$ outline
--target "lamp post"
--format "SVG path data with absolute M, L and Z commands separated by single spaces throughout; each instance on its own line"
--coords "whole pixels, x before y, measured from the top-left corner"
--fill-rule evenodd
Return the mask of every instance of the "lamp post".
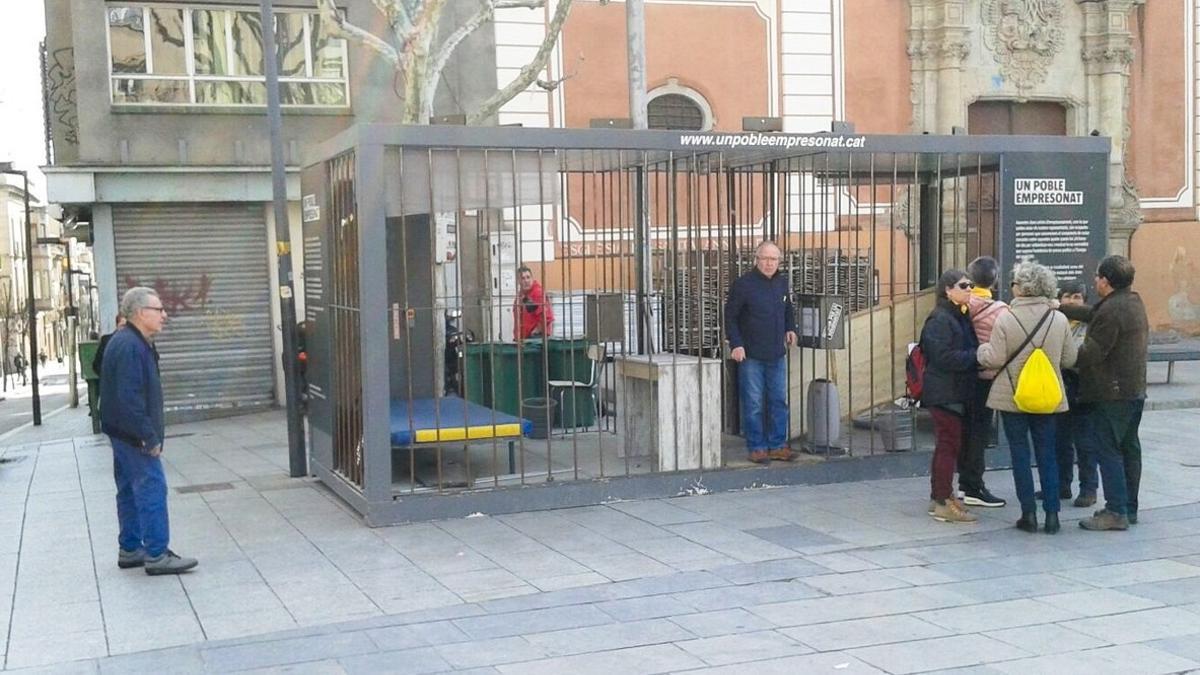
M 28 173 L 23 170 L 14 169 L 11 162 L 2 162 L 0 166 L 0 173 L 22 176 L 23 184 L 23 191 L 25 218 L 25 242 L 27 293 L 27 328 L 30 350 L 28 360 L 30 367 L 32 386 L 32 421 L 34 426 L 40 426 L 42 422 L 38 375 L 36 308 L 33 290 L 34 284 L 33 237 L 30 207 Z

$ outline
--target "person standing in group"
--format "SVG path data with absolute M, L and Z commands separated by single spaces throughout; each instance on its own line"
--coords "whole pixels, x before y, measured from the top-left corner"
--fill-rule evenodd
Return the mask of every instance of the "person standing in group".
M 943 522 L 975 522 L 978 518 L 966 509 L 953 495 L 953 483 L 955 468 L 966 441 L 968 423 L 975 394 L 978 367 L 976 361 L 978 343 L 969 313 L 969 303 L 973 283 L 964 271 L 951 269 L 943 272 L 936 286 L 936 306 L 924 323 L 919 342 L 926 359 L 920 406 L 929 410 L 934 424 L 935 447 L 931 465 L 931 500 L 929 514 L 936 520 Z
M 997 508 L 1005 506 L 1007 501 L 992 494 L 985 485 L 986 449 L 992 439 L 994 411 L 986 404 L 996 374 L 995 370 L 980 370 L 975 382 L 974 395 L 970 408 L 970 417 L 967 422 L 967 436 L 963 451 L 958 460 L 959 486 L 964 504 L 971 506 Z M 996 320 L 1007 308 L 1006 303 L 992 297 L 998 274 L 998 266 L 995 258 L 984 256 L 975 259 L 968 266 L 966 272 L 974 284 L 968 305 L 973 327 L 979 344 L 988 343 Z
M 1096 454 L 1083 439 L 1086 421 L 1086 416 L 1079 399 L 1079 372 L 1074 368 L 1064 368 L 1062 373 L 1069 410 L 1059 416 L 1056 422 L 1056 451 L 1059 474 L 1060 498 L 1064 500 L 1072 497 L 1071 485 L 1074 473 L 1074 465 L 1078 463 L 1079 492 L 1074 502 L 1075 507 L 1089 507 L 1095 504 L 1098 487 L 1098 470 Z M 1060 283 L 1058 294 L 1060 307 L 1083 306 L 1086 300 L 1086 288 L 1082 282 L 1074 280 Z M 1087 332 L 1087 324 L 1077 320 L 1070 320 L 1071 337 L 1077 347 L 1082 347 Z
M 1001 412 L 1004 431 L 1009 443 L 1015 489 L 1023 514 L 1016 524 L 1018 528 L 1031 533 L 1038 531 L 1037 507 L 1032 472 L 1030 439 L 1032 436 L 1032 454 L 1036 454 L 1045 514 L 1045 533 L 1054 534 L 1060 531 L 1060 508 L 1058 471 L 1055 444 L 1055 416 L 1068 411 L 1068 401 L 1064 394 L 1062 368 L 1074 366 L 1078 348 L 1071 336 L 1067 318 L 1052 306 L 1058 282 L 1050 269 L 1034 262 L 1022 262 L 1014 268 L 1012 286 L 1014 298 L 1009 311 L 997 319 L 989 342 L 980 346 L 977 359 L 982 366 L 1000 371 L 991 388 L 987 406 Z M 1059 400 L 1050 413 L 1027 412 L 1014 399 L 1018 381 L 1027 376 L 1022 372 L 1036 349 L 1044 351 L 1057 381 Z
M 773 242 L 763 241 L 755 249 L 755 266 L 731 284 L 725 307 L 726 332 L 732 358 L 737 364 L 742 429 L 750 462 L 765 464 L 772 460 L 793 461 L 796 455 L 788 445 L 789 410 L 787 400 L 787 348 L 796 344 L 795 314 L 787 275 L 779 272 L 781 252 Z
M 520 266 L 517 271 L 520 290 L 514 301 L 513 311 L 514 317 L 514 340 L 518 342 L 534 337 L 549 336 L 554 319 L 553 311 L 540 284 L 533 276 L 532 270 L 526 266 Z
M 179 556 L 169 549 L 169 523 L 167 505 L 167 487 L 161 459 L 165 434 L 163 399 L 157 355 L 153 339 L 163 328 L 168 315 L 157 293 L 146 286 L 128 289 L 122 299 L 120 310 L 128 324 L 115 332 L 106 347 L 102 363 L 100 409 L 102 431 L 109 436 L 113 450 L 117 511 L 120 526 L 118 564 L 120 568 L 143 567 L 148 575 L 176 574 L 195 568 L 196 559 Z
M 1087 530 L 1123 530 L 1138 522 L 1138 497 L 1141 473 L 1141 448 L 1138 434 L 1146 393 L 1146 370 L 1149 329 L 1145 307 L 1139 295 L 1131 289 L 1135 274 L 1134 266 L 1126 257 L 1114 255 L 1101 260 L 1096 273 L 1096 290 L 1101 299 L 1095 306 L 1061 306 L 1069 318 L 1087 322 L 1088 326 L 1083 345 L 1079 352 L 1080 400 L 1086 412 L 1084 441 L 1097 455 L 1106 504 L 1091 517 L 1081 521 L 1080 526 Z

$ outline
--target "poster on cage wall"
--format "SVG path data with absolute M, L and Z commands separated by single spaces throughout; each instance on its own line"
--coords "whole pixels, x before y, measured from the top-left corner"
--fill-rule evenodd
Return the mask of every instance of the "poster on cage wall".
M 1002 198 L 1000 212 L 1001 236 L 1000 260 L 1001 278 L 998 283 L 1004 298 L 1011 298 L 1010 285 L 1013 265 L 1023 260 L 1033 260 L 1048 267 L 1055 272 L 1059 282 L 1078 280 L 1084 283 L 1091 298 L 1095 299 L 1094 272 L 1097 264 L 1107 253 L 1107 184 L 1108 158 L 1106 153 L 1006 153 L 1002 160 Z

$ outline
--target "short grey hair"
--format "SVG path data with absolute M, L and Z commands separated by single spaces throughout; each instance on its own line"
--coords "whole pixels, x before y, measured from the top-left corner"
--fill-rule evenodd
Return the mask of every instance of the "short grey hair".
M 146 287 L 133 287 L 126 291 L 120 303 L 120 314 L 128 320 L 132 318 L 139 310 L 149 306 L 148 300 L 152 297 L 159 298 L 158 294 L 154 289 Z
M 1058 283 L 1056 276 L 1052 270 L 1035 262 L 1020 262 L 1013 268 L 1013 283 L 1020 291 L 1023 296 L 1032 297 L 1043 297 L 1051 299 L 1056 297 Z
M 763 240 L 755 247 L 754 252 L 756 258 L 761 255 L 763 250 L 768 247 L 774 247 L 777 251 L 781 251 L 776 243 L 770 240 Z

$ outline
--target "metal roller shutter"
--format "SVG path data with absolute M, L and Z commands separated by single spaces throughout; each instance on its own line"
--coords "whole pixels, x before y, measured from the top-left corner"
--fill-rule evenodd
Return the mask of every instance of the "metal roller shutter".
M 266 232 L 262 204 L 173 204 L 159 205 L 114 206 L 113 215 L 118 293 L 138 285 L 156 288 L 168 312 L 168 324 L 157 339 L 165 402 L 169 419 L 190 419 L 242 409 L 260 409 L 274 403 L 274 381 Z

